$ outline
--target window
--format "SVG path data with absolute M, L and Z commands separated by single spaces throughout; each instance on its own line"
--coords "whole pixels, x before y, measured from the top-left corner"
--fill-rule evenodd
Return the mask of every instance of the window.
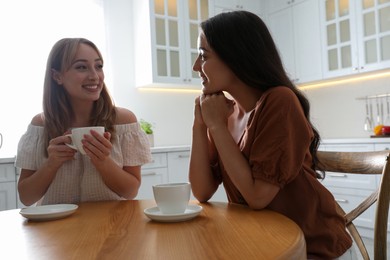
M 43 82 L 47 58 L 53 44 L 58 40 L 65 37 L 83 37 L 93 41 L 98 46 L 107 62 L 104 15 L 102 0 L 34 0 L 0 1 L 0 33 L 1 37 L 0 52 L 0 72 L 1 76 L 0 99 L 0 132 L 3 136 L 3 145 L 0 151 L 0 158 L 9 157 L 16 155 L 18 141 L 26 129 L 33 116 L 42 111 L 42 98 Z

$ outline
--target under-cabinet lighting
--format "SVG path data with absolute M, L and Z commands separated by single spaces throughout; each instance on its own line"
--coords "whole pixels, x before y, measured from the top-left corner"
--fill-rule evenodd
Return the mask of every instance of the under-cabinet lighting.
M 199 89 L 178 88 L 173 88 L 157 87 L 140 87 L 139 90 L 145 92 L 161 92 L 186 93 L 201 93 L 201 90 Z
M 385 71 L 387 72 L 381 72 L 373 74 L 368 74 L 357 76 L 352 77 L 350 78 L 336 79 L 328 81 L 321 82 L 304 85 L 298 85 L 298 88 L 303 90 L 317 88 L 325 87 L 355 82 L 367 80 L 382 78 L 386 77 L 390 77 L 390 71 Z
M 358 76 L 354 76 L 350 78 L 344 78 L 324 81 L 316 83 L 310 83 L 306 85 L 298 85 L 298 88 L 304 90 L 318 88 L 331 86 L 343 84 L 348 83 L 357 82 L 366 80 L 377 79 L 386 77 L 390 77 L 390 71 L 381 72 L 372 74 L 365 74 Z M 183 93 L 193 93 L 197 94 L 201 93 L 201 89 L 179 88 L 156 87 L 140 87 L 138 88 L 140 91 L 151 92 L 160 92 Z

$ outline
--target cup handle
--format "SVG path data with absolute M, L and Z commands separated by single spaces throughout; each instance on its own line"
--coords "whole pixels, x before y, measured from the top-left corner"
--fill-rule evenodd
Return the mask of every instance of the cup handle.
M 72 144 L 65 143 L 65 145 L 66 145 L 71 148 L 75 150 L 78 150 L 76 146 Z M 64 135 L 71 138 L 72 140 L 72 135 L 70 134 L 66 134 L 68 135 Z
M 1 133 L 0 134 L 0 149 L 2 147 L 3 141 L 3 137 Z

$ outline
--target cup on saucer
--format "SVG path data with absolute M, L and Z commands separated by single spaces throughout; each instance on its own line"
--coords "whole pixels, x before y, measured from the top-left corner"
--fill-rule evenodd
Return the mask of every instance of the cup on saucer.
M 191 186 L 189 182 L 184 182 L 182 183 L 169 183 L 153 185 L 153 192 L 156 203 L 160 211 L 164 214 L 180 214 L 184 213 L 189 203 L 191 190 Z

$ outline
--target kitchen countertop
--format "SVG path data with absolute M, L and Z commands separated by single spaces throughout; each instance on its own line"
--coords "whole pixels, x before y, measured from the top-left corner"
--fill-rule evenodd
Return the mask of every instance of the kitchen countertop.
M 388 137 L 376 137 L 372 138 L 368 137 L 366 138 L 351 138 L 327 139 L 322 139 L 321 142 L 324 143 L 330 144 L 335 143 L 335 144 L 346 143 L 390 143 L 390 138 Z
M 155 147 L 151 147 L 151 151 L 152 153 L 165 152 L 175 152 L 186 151 L 190 150 L 191 147 L 188 145 L 186 146 L 167 146 Z
M 15 155 L 14 157 L 2 158 L 0 158 L 0 163 L 14 163 L 15 159 Z
M 188 151 L 190 150 L 190 146 L 188 145 L 186 146 L 167 146 L 155 147 L 151 147 L 151 152 L 154 153 L 173 152 Z M 11 156 L 6 156 L 8 157 L 0 158 L 0 163 L 12 163 L 15 161 L 15 157 L 17 156 L 9 157 Z

